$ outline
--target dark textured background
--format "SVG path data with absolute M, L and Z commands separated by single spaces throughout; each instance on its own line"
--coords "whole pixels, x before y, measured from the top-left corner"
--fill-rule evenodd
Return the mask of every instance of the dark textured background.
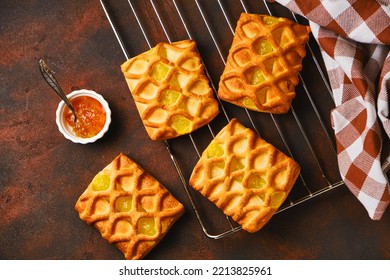
M 251 234 L 241 231 L 220 240 L 213 240 L 204 235 L 192 210 L 189 201 L 163 142 L 152 142 L 145 132 L 119 67 L 124 57 L 99 2 L 67 0 L 48 1 L 28 0 L 22 2 L 0 0 L 0 218 L 0 259 L 123 259 L 122 253 L 104 240 L 96 229 L 80 220 L 74 208 L 76 200 L 96 173 L 121 152 L 132 158 L 168 188 L 186 207 L 186 213 L 174 226 L 162 242 L 147 255 L 146 259 L 390 259 L 390 211 L 386 212 L 381 221 L 371 221 L 361 205 L 344 186 L 276 215 L 259 233 Z M 66 92 L 84 88 L 95 90 L 105 97 L 112 109 L 112 122 L 109 132 L 97 143 L 86 145 L 73 144 L 60 134 L 55 123 L 55 112 L 59 99 L 43 80 L 38 69 L 39 58 L 45 59 Z M 130 53 L 134 54 L 147 48 L 141 35 L 130 28 L 122 31 L 131 37 Z M 207 64 L 213 64 L 215 56 L 206 49 L 208 45 L 200 40 L 199 47 Z M 153 21 L 149 20 L 151 34 L 158 38 L 162 33 L 153 29 Z M 197 35 L 197 27 L 193 25 L 193 32 Z M 226 46 L 230 45 L 230 40 L 223 41 Z M 170 33 L 181 38 L 181 33 Z M 248 1 L 253 6 L 257 1 Z M 173 8 L 167 4 L 167 9 Z

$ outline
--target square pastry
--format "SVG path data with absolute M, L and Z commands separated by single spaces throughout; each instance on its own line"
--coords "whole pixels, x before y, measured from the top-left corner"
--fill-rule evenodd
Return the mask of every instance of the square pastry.
M 80 196 L 75 206 L 80 218 L 89 224 L 94 225 L 108 242 L 114 244 L 123 252 L 126 259 L 142 259 L 163 238 L 174 223 L 184 212 L 184 206 L 160 183 L 124 154 L 120 154 L 114 160 L 95 176 L 84 192 Z
M 161 42 L 153 48 L 128 60 L 120 66 L 126 80 L 147 133 L 152 140 L 164 140 L 190 133 L 211 121 L 219 112 L 218 103 L 210 86 L 209 81 L 204 72 L 204 67 L 194 41 L 190 40 L 184 40 L 179 42 L 169 43 Z
M 284 201 L 292 188 L 300 172 L 300 167 L 295 161 L 258 136 L 251 130 L 245 127 L 236 119 L 232 119 L 215 137 L 204 151 L 194 168 L 190 178 L 190 185 L 211 201 L 227 215 L 241 225 L 243 229 L 249 232 L 255 232 L 261 229 L 269 220 Z
M 237 23 L 236 29 L 225 67 L 219 83 L 218 95 L 221 99 L 244 108 L 256 111 L 280 114 L 287 113 L 295 96 L 295 86 L 299 83 L 298 75 L 302 67 L 302 61 L 306 54 L 305 45 L 309 38 L 310 27 L 295 23 L 285 18 L 280 18 L 264 15 L 242 13 Z

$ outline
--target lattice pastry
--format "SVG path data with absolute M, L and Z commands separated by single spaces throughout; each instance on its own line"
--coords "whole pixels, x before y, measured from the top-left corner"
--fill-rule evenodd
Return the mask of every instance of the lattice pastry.
M 114 244 L 123 252 L 126 259 L 141 259 L 162 239 L 174 223 L 184 212 L 184 207 L 170 192 L 155 179 L 124 154 L 120 154 L 112 162 L 96 175 L 76 203 L 75 208 L 79 214 L 80 218 L 89 224 L 93 224 L 107 241 Z
M 160 43 L 150 50 L 126 61 L 120 66 L 124 75 L 146 130 L 152 140 L 160 140 L 172 138 L 189 133 L 210 122 L 219 112 L 218 105 L 208 80 L 204 73 L 204 68 L 199 54 L 196 49 L 196 43 L 190 39 L 172 43 Z
M 237 23 L 234 38 L 228 56 L 225 68 L 220 80 L 218 94 L 221 99 L 242 107 L 261 112 L 278 113 L 286 113 L 290 108 L 292 101 L 295 97 L 295 86 L 299 83 L 298 75 L 302 67 L 302 61 L 306 54 L 305 45 L 309 38 L 310 27 L 294 23 L 288 19 L 262 15 L 242 13 Z
M 190 177 L 190 185 L 217 206 L 227 215 L 240 224 L 245 231 L 256 232 L 266 224 L 286 198 L 293 186 L 300 172 L 300 167 L 295 161 L 258 136 L 251 130 L 239 123 L 237 119 L 232 119 L 217 135 L 203 152 Z

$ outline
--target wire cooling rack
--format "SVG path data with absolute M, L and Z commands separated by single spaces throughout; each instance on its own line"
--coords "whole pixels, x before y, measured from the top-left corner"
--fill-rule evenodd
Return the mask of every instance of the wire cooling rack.
M 208 237 L 218 239 L 240 230 L 240 226 L 226 216 L 213 204 L 190 187 L 188 183 L 192 170 L 202 153 L 214 136 L 233 118 L 237 118 L 244 125 L 251 128 L 261 137 L 297 161 L 301 167 L 301 173 L 289 196 L 277 212 L 284 211 L 335 188 L 343 184 L 338 172 L 335 146 L 329 116 L 329 112 L 334 106 L 330 87 L 322 63 L 318 47 L 314 39 L 311 38 L 306 46 L 307 54 L 303 62 L 303 68 L 299 76 L 300 82 L 296 89 L 297 95 L 288 114 L 277 115 L 254 112 L 218 100 L 220 104 L 221 113 L 209 124 L 188 135 L 165 141 L 166 146 L 202 229 Z M 292 13 L 278 4 L 259 0 L 190 0 L 140 1 L 122 0 L 108 1 L 100 0 L 101 4 L 126 59 L 137 55 L 153 47 L 161 41 L 172 42 L 190 38 L 196 42 L 212 87 L 215 91 L 224 67 L 233 36 L 236 23 L 241 13 L 255 13 L 286 17 L 303 24 L 308 24 L 305 19 Z M 137 45 L 131 40 L 136 37 Z

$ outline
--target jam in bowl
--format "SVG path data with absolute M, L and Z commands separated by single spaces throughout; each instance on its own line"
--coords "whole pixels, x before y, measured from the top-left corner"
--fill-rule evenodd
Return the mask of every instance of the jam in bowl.
M 66 105 L 62 100 L 59 104 L 56 113 L 56 119 L 57 125 L 61 133 L 68 139 L 75 143 L 85 144 L 94 142 L 103 136 L 107 131 L 111 122 L 111 112 L 107 102 L 101 95 L 91 90 L 82 89 L 74 91 L 67 96 L 75 110 L 77 118 L 76 123 L 74 120 L 74 116 L 70 109 Z

